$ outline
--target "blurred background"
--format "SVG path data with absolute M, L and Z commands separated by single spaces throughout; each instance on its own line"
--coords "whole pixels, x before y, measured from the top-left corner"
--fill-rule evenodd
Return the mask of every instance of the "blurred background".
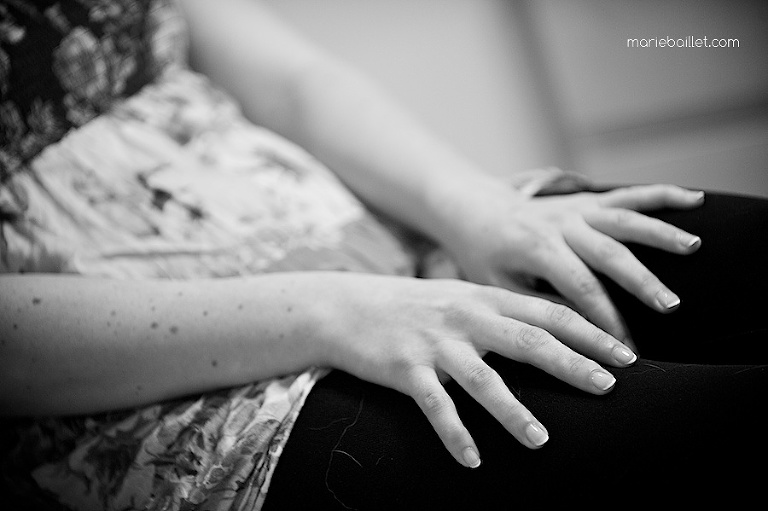
M 432 129 L 493 173 L 551 166 L 580 171 L 603 183 L 642 183 L 661 182 L 768 197 L 768 3 L 763 0 L 415 0 L 265 0 L 312 39 L 366 72 L 421 118 Z M 627 38 L 738 38 L 739 48 L 627 48 Z

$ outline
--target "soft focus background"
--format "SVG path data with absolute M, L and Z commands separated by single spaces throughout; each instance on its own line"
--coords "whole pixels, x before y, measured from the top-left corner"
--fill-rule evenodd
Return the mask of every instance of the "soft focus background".
M 768 2 L 761 0 L 644 0 L 265 0 L 307 35 L 373 77 L 422 119 L 430 127 L 490 171 L 503 172 L 550 165 L 581 171 L 605 183 L 670 182 L 694 188 L 716 189 L 768 197 Z M 738 38 L 740 48 L 627 48 L 627 38 L 668 37 Z

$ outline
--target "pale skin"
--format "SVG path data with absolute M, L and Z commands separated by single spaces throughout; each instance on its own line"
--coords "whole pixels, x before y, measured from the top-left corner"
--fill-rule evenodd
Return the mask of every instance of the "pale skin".
M 526 199 L 445 145 L 360 74 L 310 44 L 253 0 L 188 0 L 182 3 L 190 26 L 192 64 L 237 98 L 247 116 L 297 142 L 330 166 L 351 189 L 367 203 L 435 239 L 451 253 L 470 282 L 321 272 L 300 272 L 192 282 L 162 281 L 123 281 L 55 275 L 4 276 L 0 280 L 0 408 L 7 415 L 75 414 L 140 405 L 181 395 L 241 384 L 317 366 L 331 366 L 413 397 L 453 457 L 464 466 L 478 466 L 479 452 L 442 384 L 453 378 L 527 448 L 539 448 L 549 439 L 546 429 L 481 358 L 490 351 L 537 367 L 586 392 L 604 395 L 616 382 L 606 367 L 625 367 L 636 360 L 620 315 L 593 273 L 602 272 L 661 314 L 675 309 L 680 299 L 639 262 L 621 242 L 633 241 L 682 255 L 695 251 L 701 243 L 697 237 L 641 213 L 662 207 L 692 208 L 702 204 L 703 194 L 671 186 L 655 185 L 559 197 Z M 547 279 L 568 306 L 519 293 L 520 276 Z

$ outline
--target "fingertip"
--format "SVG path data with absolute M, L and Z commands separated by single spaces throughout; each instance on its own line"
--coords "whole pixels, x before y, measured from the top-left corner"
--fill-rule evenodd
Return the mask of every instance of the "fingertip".
M 683 232 L 679 232 L 677 236 L 678 250 L 684 254 L 688 254 L 692 253 L 696 251 L 700 248 L 702 242 L 700 237 Z
M 684 189 L 684 200 L 686 205 L 688 205 L 683 207 L 689 207 L 694 208 L 698 207 L 704 203 L 705 199 L 705 192 L 698 190 L 688 190 Z
M 464 465 L 470 468 L 474 469 L 479 468 L 482 463 L 481 459 L 477 451 L 476 447 L 472 446 L 468 446 L 463 449 L 461 458 Z
M 536 449 L 540 448 L 550 439 L 547 431 L 540 423 L 532 421 L 528 423 L 525 429 L 525 434 L 531 448 Z
M 618 345 L 613 348 L 612 353 L 613 358 L 619 365 L 624 366 L 628 366 L 633 364 L 637 359 L 637 355 L 627 347 L 622 345 Z
M 628 347 L 630 351 L 631 351 L 636 355 L 640 353 L 636 344 L 629 334 L 628 334 L 622 338 L 621 342 L 624 346 Z
M 680 307 L 681 301 L 679 297 L 674 293 L 666 289 L 661 289 L 656 293 L 654 306 L 661 312 L 666 313 L 672 312 Z
M 591 372 L 590 377 L 593 386 L 601 393 L 609 392 L 615 386 L 616 378 L 609 373 L 601 369 L 596 369 Z

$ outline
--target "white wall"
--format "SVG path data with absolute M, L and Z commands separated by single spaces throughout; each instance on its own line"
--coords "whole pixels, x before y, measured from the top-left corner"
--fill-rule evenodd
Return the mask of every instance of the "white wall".
M 768 196 L 768 3 L 763 0 L 545 0 L 525 0 L 539 53 L 539 63 L 544 67 L 557 107 L 573 166 L 604 181 L 633 182 L 672 182 L 688 186 L 717 189 Z M 681 37 L 738 38 L 739 48 L 627 48 L 626 38 Z
M 527 55 L 519 34 L 510 28 L 511 14 L 506 0 L 266 0 L 270 5 L 314 40 L 372 76 L 434 130 L 488 169 L 499 172 L 562 163 L 559 146 L 550 134 L 552 129 L 545 114 L 544 102 L 538 97 L 532 74 L 525 71 Z
M 671 182 L 695 188 L 708 188 L 768 196 L 768 2 L 757 0 L 650 0 L 641 2 L 628 0 L 264 0 L 314 40 L 360 68 L 381 83 L 434 130 L 489 170 L 499 172 L 552 165 L 575 169 L 607 182 Z M 626 37 L 703 34 L 740 38 L 739 50 L 627 50 Z

